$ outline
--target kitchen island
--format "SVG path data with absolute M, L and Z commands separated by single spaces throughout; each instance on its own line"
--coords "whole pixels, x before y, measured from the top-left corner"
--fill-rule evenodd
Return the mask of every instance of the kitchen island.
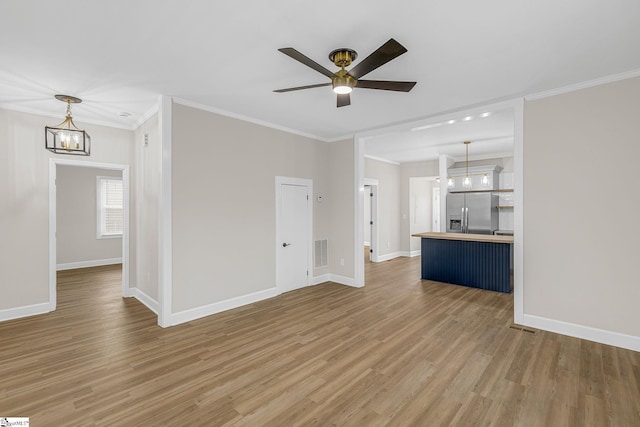
M 421 238 L 421 257 L 422 279 L 467 286 L 483 289 L 509 293 L 512 287 L 511 268 L 513 236 L 455 233 L 430 232 L 414 234 L 412 236 Z

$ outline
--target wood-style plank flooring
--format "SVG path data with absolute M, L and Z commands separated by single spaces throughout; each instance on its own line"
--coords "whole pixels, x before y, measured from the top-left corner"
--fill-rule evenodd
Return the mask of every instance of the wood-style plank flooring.
M 155 315 L 134 299 L 120 298 L 120 267 L 100 267 L 59 273 L 57 312 L 0 323 L 0 416 L 30 416 L 31 425 L 82 426 L 226 426 L 427 426 L 452 425 L 503 426 L 640 426 L 640 353 L 541 331 L 530 332 L 512 329 L 512 296 L 503 294 L 419 280 L 419 258 L 399 258 L 385 263 L 366 263 L 367 287 L 358 289 L 330 283 L 294 291 L 275 298 L 167 329 L 158 328 Z

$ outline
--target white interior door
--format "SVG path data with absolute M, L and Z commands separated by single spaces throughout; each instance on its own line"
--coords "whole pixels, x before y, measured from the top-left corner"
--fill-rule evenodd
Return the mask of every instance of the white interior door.
M 371 246 L 371 231 L 372 227 L 371 220 L 371 186 L 365 186 L 363 194 L 364 200 L 364 246 Z
M 369 211 L 369 222 L 362 225 L 368 227 L 370 232 L 369 239 L 370 246 L 369 253 L 369 260 L 372 262 L 378 262 L 378 206 L 377 202 L 378 198 L 378 189 L 379 183 L 377 179 L 364 178 L 363 183 L 365 187 L 363 187 L 364 193 L 368 193 L 367 202 L 362 206 Z
M 280 184 L 280 206 L 278 218 L 279 242 L 277 242 L 278 259 L 277 263 L 278 273 L 278 286 L 281 292 L 285 292 L 300 288 L 308 285 L 308 276 L 310 268 L 309 261 L 310 234 L 309 211 L 309 187 L 301 185 Z

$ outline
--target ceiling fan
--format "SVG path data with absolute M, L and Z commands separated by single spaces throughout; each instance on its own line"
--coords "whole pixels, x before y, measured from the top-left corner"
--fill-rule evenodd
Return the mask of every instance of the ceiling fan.
M 357 52 L 348 48 L 342 48 L 334 50 L 329 54 L 329 59 L 341 69 L 334 73 L 309 58 L 295 49 L 290 47 L 278 49 L 279 51 L 330 78 L 332 82 L 275 90 L 273 91 L 279 93 L 326 86 L 332 86 L 334 91 L 337 95 L 337 108 L 350 105 L 350 94 L 353 88 L 359 88 L 408 92 L 413 88 L 416 82 L 373 80 L 358 80 L 363 76 L 401 55 L 408 50 L 392 38 L 347 72 L 346 68 L 357 58 Z

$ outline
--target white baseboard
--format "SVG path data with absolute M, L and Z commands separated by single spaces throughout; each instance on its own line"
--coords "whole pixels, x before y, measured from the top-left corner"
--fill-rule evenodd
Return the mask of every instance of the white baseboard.
M 323 275 L 312 277 L 309 286 L 314 286 L 331 280 L 330 278 L 330 274 L 323 274 Z
M 420 251 L 416 251 L 419 253 L 417 255 L 413 255 L 414 252 L 404 251 L 396 251 L 398 252 L 394 252 L 382 255 L 378 255 L 378 257 L 376 261 L 373 262 L 382 262 L 390 260 L 399 257 L 409 257 L 416 256 L 420 255 Z
M 316 285 L 327 282 L 332 282 L 348 286 L 355 287 L 363 287 L 355 285 L 355 279 L 333 274 L 324 274 L 324 275 L 313 277 L 310 286 Z
M 605 344 L 640 352 L 640 337 L 594 328 L 552 319 L 545 318 L 533 315 L 524 314 L 522 326 L 528 326 L 556 333 Z
M 26 306 L 7 309 L 0 310 L 0 321 L 5 321 L 20 318 L 43 314 L 47 313 L 52 311 L 50 302 L 45 302 L 47 303 L 43 303 Z
M 329 274 L 329 280 L 332 282 L 348 286 L 355 287 L 363 287 L 363 285 L 356 285 L 355 280 L 355 279 L 342 276 L 334 274 Z
M 390 260 L 400 256 L 398 252 L 394 252 L 392 253 L 391 253 L 379 255 L 375 261 L 376 262 L 382 262 Z
M 411 257 L 416 257 L 421 255 L 421 251 L 419 248 L 418 250 L 410 251 L 408 256 Z
M 108 265 L 118 264 L 122 263 L 122 257 L 118 258 L 114 258 L 97 260 L 84 261 L 68 263 L 61 264 L 57 264 L 56 269 L 58 271 L 74 269 L 92 267 Z
M 253 303 L 280 295 L 277 287 L 237 297 L 207 305 L 190 309 L 171 314 L 171 326 L 187 322 Z M 310 286 L 317 285 L 328 281 L 354 287 L 362 287 L 355 284 L 355 279 L 333 274 L 326 274 L 313 277 L 310 282 Z M 153 311 L 157 313 L 158 303 L 146 295 L 147 301 L 140 301 Z M 131 288 L 131 295 L 140 299 L 134 290 L 138 288 Z M 140 290 L 139 292 L 144 295 Z
M 127 296 L 136 298 L 139 301 L 157 315 L 158 314 L 159 306 L 158 302 L 143 291 L 138 288 L 130 288 Z
M 276 287 L 265 290 L 256 292 L 207 305 L 186 310 L 171 314 L 170 326 L 176 325 L 194 320 L 242 306 L 250 304 L 279 295 L 278 289 Z

